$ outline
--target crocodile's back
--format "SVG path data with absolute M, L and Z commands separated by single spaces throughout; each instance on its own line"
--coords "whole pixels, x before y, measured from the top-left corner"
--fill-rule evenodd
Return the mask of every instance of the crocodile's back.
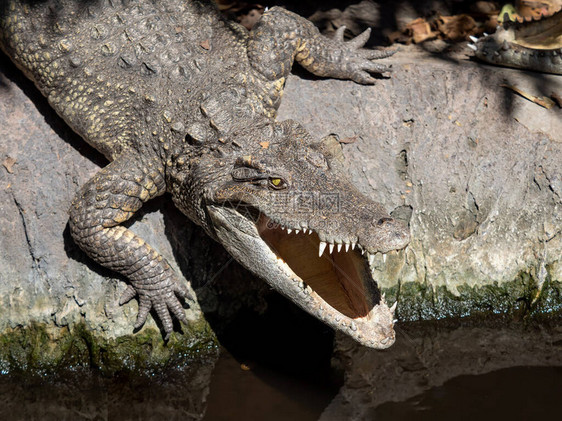
M 194 112 L 208 92 L 224 81 L 224 74 L 238 75 L 245 61 L 244 31 L 236 26 L 222 21 L 213 3 L 209 1 L 198 2 L 175 0 L 156 1 L 98 0 L 82 1 L 76 0 L 0 1 L 0 45 L 37 85 L 57 112 L 80 134 L 91 144 L 111 159 L 132 144 L 155 149 L 159 143 L 168 143 L 168 136 L 185 136 L 184 128 L 203 116 Z M 226 44 L 225 53 L 216 52 Z

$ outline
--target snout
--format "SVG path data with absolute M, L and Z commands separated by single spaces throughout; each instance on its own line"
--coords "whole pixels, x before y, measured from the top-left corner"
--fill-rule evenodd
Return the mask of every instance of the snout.
M 389 216 L 375 217 L 371 222 L 370 232 L 373 238 L 377 238 L 379 245 L 379 251 L 385 253 L 392 250 L 399 250 L 404 248 L 410 243 L 410 233 L 408 227 L 404 223 Z

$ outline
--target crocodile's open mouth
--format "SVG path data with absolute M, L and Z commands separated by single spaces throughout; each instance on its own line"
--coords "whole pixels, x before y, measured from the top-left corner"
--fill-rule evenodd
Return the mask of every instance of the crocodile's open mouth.
M 262 214 L 254 215 L 254 210 L 246 207 L 237 209 L 210 205 L 208 210 L 213 222 L 215 236 L 238 261 L 304 310 L 336 329 L 346 333 L 365 346 L 381 349 L 391 346 L 395 340 L 393 314 L 395 306 L 389 309 L 370 273 L 369 262 L 375 256 L 366 252 L 363 257 L 360 245 L 326 245 L 316 232 L 284 229 Z
M 268 218 L 261 215 L 258 224 L 258 231 L 261 237 L 281 261 L 288 265 L 292 272 L 304 283 L 303 287 L 307 286 L 332 308 L 351 319 L 366 317 L 369 313 L 373 306 L 373 298 L 378 303 L 380 297 L 373 297 L 370 286 L 365 284 L 365 280 L 372 282 L 365 259 L 358 250 L 334 249 L 331 253 L 327 250 L 319 257 L 320 240 L 319 236 L 311 231 L 290 232 L 276 224 L 272 224 Z
M 259 235 L 275 256 L 278 263 L 288 274 L 298 294 L 295 301 L 302 307 L 334 328 L 344 331 L 364 345 L 376 348 L 386 348 L 394 343 L 393 316 L 395 306 L 388 308 L 371 275 L 368 262 L 375 256 L 368 253 L 362 254 L 360 245 L 326 245 L 315 232 L 308 230 L 291 230 L 274 223 L 262 213 L 256 225 Z M 304 297 L 304 305 L 298 301 Z
M 469 37 L 473 41 L 467 45 L 475 51 L 475 56 L 483 61 L 504 66 L 534 70 L 547 73 L 562 74 L 562 10 L 558 8 L 553 15 L 537 20 L 511 22 L 507 17 L 502 26 L 498 26 L 496 32 L 490 35 L 485 34 L 483 38 Z

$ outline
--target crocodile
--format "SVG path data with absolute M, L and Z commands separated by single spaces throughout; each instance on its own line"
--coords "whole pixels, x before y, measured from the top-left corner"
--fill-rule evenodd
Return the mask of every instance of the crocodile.
M 189 286 L 156 250 L 124 225 L 148 200 L 169 192 L 176 207 L 226 249 L 241 264 L 313 316 L 370 348 L 388 348 L 395 340 L 393 307 L 387 304 L 369 270 L 375 255 L 405 248 L 411 238 L 407 226 L 390 215 L 382 206 L 359 192 L 346 177 L 333 135 L 317 140 L 295 120 L 275 120 L 285 82 L 295 60 L 314 75 L 352 80 L 361 84 L 375 84 L 375 75 L 391 70 L 377 60 L 391 56 L 395 51 L 363 49 L 370 35 L 369 29 L 349 41 L 344 40 L 344 26 L 331 38 L 323 37 L 311 22 L 282 8 L 270 8 L 251 31 L 221 16 L 213 1 L 161 0 L 5 0 L 0 11 L 0 47 L 34 83 L 68 125 L 110 160 L 77 193 L 69 209 L 69 226 L 73 240 L 92 260 L 124 276 L 129 281 L 118 303 L 122 305 L 137 297 L 139 304 L 134 330 L 142 328 L 150 312 L 160 321 L 164 341 L 174 332 L 173 317 L 187 324 L 184 307 L 195 299 Z
M 497 27 L 496 32 L 479 38 L 471 36 L 472 43 L 468 44 L 478 59 L 496 65 L 532 70 L 545 73 L 562 74 L 562 4 L 558 4 L 551 11 L 551 15 L 525 19 L 520 16 L 511 17 L 506 13 L 502 13 L 502 25 Z

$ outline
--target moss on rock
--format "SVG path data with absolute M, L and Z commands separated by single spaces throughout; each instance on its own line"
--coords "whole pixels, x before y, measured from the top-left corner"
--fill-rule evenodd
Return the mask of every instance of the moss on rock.
M 451 292 L 445 285 L 434 287 L 430 285 L 413 282 L 404 283 L 384 290 L 388 303 L 398 299 L 397 315 L 399 320 L 407 322 L 437 320 L 449 318 L 475 317 L 479 318 L 496 317 L 505 317 L 511 319 L 548 319 L 562 316 L 562 282 L 554 281 L 548 275 L 542 284 L 530 273 L 522 272 L 512 282 L 472 286 L 464 284 L 457 287 L 458 295 Z
M 152 328 L 146 328 L 138 333 L 111 339 L 97 335 L 84 324 L 75 325 L 71 328 L 60 328 L 37 323 L 28 326 L 7 330 L 0 334 L 0 368 L 3 373 L 51 373 L 63 369 L 85 367 L 97 370 L 106 375 L 111 375 L 117 372 L 147 372 L 188 365 L 193 361 L 216 357 L 218 350 L 218 341 L 204 319 L 190 324 L 182 334 L 173 334 L 169 341 L 165 344 L 159 331 Z

